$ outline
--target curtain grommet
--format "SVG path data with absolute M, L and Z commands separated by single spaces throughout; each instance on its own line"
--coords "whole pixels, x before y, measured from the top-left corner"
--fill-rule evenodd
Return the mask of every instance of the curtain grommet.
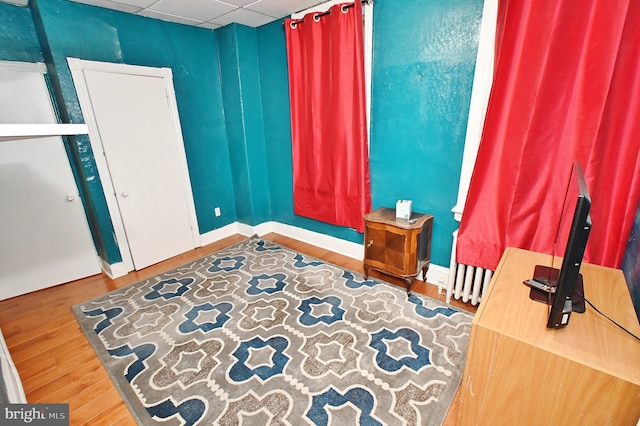
M 291 21 L 290 24 L 290 28 L 292 29 L 296 29 L 297 27 L 297 22 L 293 21 Z
M 320 14 L 316 14 L 313 16 L 313 20 L 316 22 L 320 22 L 320 18 L 321 18 Z

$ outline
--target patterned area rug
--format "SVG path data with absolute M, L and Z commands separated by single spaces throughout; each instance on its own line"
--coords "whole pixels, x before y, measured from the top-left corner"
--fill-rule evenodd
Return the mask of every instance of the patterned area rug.
M 385 425 L 400 424 L 423 425 L 440 424 L 445 417 L 460 382 L 467 347 L 472 316 L 431 299 L 413 294 L 408 300 L 403 288 L 377 280 L 364 280 L 363 276 L 254 237 L 197 261 L 73 307 L 74 314 L 139 424 L 299 425 Z

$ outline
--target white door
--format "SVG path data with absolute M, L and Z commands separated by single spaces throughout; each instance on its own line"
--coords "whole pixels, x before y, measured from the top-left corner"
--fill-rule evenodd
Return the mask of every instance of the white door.
M 61 137 L 47 137 L 43 138 L 0 141 L 0 299 L 4 299 L 99 273 L 100 267 L 84 211 Z M 0 62 L 0 124 L 46 124 L 57 123 L 43 77 L 44 68 L 34 64 Z
M 83 104 L 83 113 L 93 117 L 87 120 L 92 140 L 96 136 L 100 140 L 117 206 L 118 214 L 110 213 L 115 220 L 119 214 L 125 236 L 123 241 L 118 241 L 121 248 L 128 247 L 135 269 L 140 269 L 195 248 L 198 242 L 191 191 L 186 170 L 186 163 L 176 111 L 172 104 L 173 86 L 169 85 L 165 73 L 157 76 L 136 73 L 146 68 L 115 64 L 108 64 L 109 69 L 103 70 L 85 66 L 82 72 L 90 105 Z M 104 184 L 105 170 L 99 170 Z M 91 119 L 98 134 L 93 135 Z M 99 68 L 99 63 L 89 63 Z M 86 66 L 89 61 L 80 61 Z M 91 108 L 91 113 L 87 114 L 87 108 Z

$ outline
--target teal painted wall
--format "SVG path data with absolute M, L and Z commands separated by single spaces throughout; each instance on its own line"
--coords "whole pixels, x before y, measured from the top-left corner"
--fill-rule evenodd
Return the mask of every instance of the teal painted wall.
M 285 41 L 282 20 L 256 28 L 260 78 L 263 107 L 263 112 L 267 162 L 270 171 L 268 183 L 271 196 L 271 208 L 273 221 L 292 224 L 293 216 L 292 156 L 291 143 L 289 95 L 287 63 Z
M 435 215 L 432 244 L 432 263 L 444 266 L 449 265 L 453 232 L 458 226 L 451 211 L 456 202 L 482 12 L 483 0 L 450 0 L 445 2 L 437 0 L 376 0 L 374 12 L 374 41 L 371 134 L 371 171 L 373 207 L 394 206 L 397 199 L 413 199 L 413 210 Z
M 36 0 L 31 2 L 32 11 L 48 61 L 59 81 L 59 91 L 70 122 L 84 122 L 70 72 L 66 63 L 66 57 L 156 67 L 172 68 L 175 91 L 200 232 L 204 233 L 236 221 L 235 205 L 224 115 L 215 34 L 210 30 L 175 24 L 61 0 Z M 87 197 L 95 205 L 93 218 L 104 241 L 98 253 L 109 262 L 119 261 L 119 256 L 94 159 L 88 138 L 79 136 L 73 149 L 77 150 L 81 166 L 79 173 L 89 187 Z M 215 218 L 214 207 L 220 207 L 225 214 Z
M 20 7 L 3 3 L 0 3 L 0 60 L 28 62 L 43 62 L 44 60 L 39 42 L 29 9 L 25 7 Z
M 271 220 L 270 195 L 268 183 L 269 172 L 267 167 L 265 138 L 257 48 L 256 31 L 252 28 L 236 24 L 231 24 L 216 31 L 219 48 L 219 59 L 223 85 L 223 97 L 231 166 L 233 173 L 235 200 L 238 222 L 255 225 Z

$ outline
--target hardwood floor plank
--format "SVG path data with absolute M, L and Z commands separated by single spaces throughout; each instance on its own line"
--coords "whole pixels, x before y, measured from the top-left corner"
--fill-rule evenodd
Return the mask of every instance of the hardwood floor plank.
M 82 389 L 82 392 L 70 393 L 68 388 L 66 389 L 67 395 L 65 401 L 76 406 L 77 408 L 85 405 L 89 402 L 99 398 L 106 393 L 111 391 L 113 387 L 109 377 L 105 373 L 105 377 L 100 380 L 89 383 Z M 60 391 L 56 393 L 60 398 L 62 394 Z
M 47 394 L 47 397 L 63 402 L 68 402 L 71 398 L 80 397 L 84 399 L 88 399 L 84 392 L 87 388 L 97 383 L 100 383 L 107 388 L 113 387 L 113 383 L 105 370 L 81 377 L 80 379 L 58 387 L 50 393 Z
M 70 403 L 70 425 L 135 425 L 134 420 L 107 373 L 77 323 L 71 310 L 72 306 L 114 290 L 129 285 L 190 262 L 244 240 L 243 235 L 234 235 L 116 279 L 101 274 L 6 300 L 0 302 L 0 326 L 22 380 L 29 403 Z M 345 256 L 279 234 L 271 233 L 262 237 L 283 246 L 357 272 L 363 273 L 362 261 Z M 422 293 L 439 300 L 444 300 L 444 295 L 438 295 L 436 286 L 416 280 L 413 284 L 414 291 Z M 373 272 L 373 277 L 404 287 L 404 281 Z M 444 424 L 448 426 L 455 425 L 457 397 Z M 453 305 L 472 312 L 476 309 L 454 300 Z
M 48 352 L 37 354 L 27 360 L 23 363 L 16 364 L 16 367 L 26 376 L 39 376 L 49 370 L 58 368 L 64 361 L 77 356 L 85 352 L 92 352 L 93 348 L 89 344 L 85 336 L 79 335 L 73 339 L 56 347 Z
M 92 426 L 127 426 L 136 425 L 136 423 L 130 414 L 129 410 L 124 402 L 120 401 L 118 404 L 112 407 L 107 411 L 103 411 L 102 413 L 98 413 L 95 417 L 91 418 L 89 422 L 84 424 L 89 424 Z
M 111 424 L 111 425 L 116 426 L 121 426 L 119 425 L 125 426 L 136 425 L 136 422 L 132 419 L 134 418 L 129 418 L 127 419 L 117 419 L 119 420 Z
M 48 331 L 54 328 L 59 328 L 67 326 L 76 322 L 74 316 L 65 314 L 61 315 L 51 311 L 51 316 L 45 321 L 42 320 L 35 324 L 30 324 L 26 321 L 11 326 L 11 323 L 8 323 L 12 333 L 4 338 L 11 339 L 13 343 L 17 345 L 42 336 Z
M 23 379 L 23 386 L 25 387 L 25 391 L 28 389 L 32 390 L 37 389 L 51 383 L 55 382 L 56 386 L 60 386 L 65 383 L 62 380 L 64 375 L 72 371 L 86 366 L 96 359 L 95 353 L 91 349 L 79 352 L 69 357 L 62 362 L 56 364 L 51 368 L 44 371 L 39 374 L 32 376 L 27 379 Z
M 115 388 L 113 386 L 108 392 L 103 394 L 98 398 L 92 400 L 81 406 L 77 407 L 70 406 L 70 416 L 73 424 L 92 424 L 94 419 L 108 414 L 112 408 L 122 402 L 121 396 Z
M 22 364 L 31 358 L 41 353 L 47 353 L 55 347 L 66 344 L 78 336 L 79 328 L 72 326 L 66 326 L 59 328 L 53 329 L 35 338 L 13 345 L 11 353 L 15 364 Z
M 21 296 L 16 297 L 5 301 L 0 317 L 4 321 L 9 321 L 14 315 L 23 316 L 32 316 L 36 313 L 40 312 L 44 309 L 51 310 L 65 309 L 74 304 L 80 303 L 88 298 L 101 294 L 106 292 L 112 280 L 104 275 L 99 275 L 75 281 L 41 290 Z

